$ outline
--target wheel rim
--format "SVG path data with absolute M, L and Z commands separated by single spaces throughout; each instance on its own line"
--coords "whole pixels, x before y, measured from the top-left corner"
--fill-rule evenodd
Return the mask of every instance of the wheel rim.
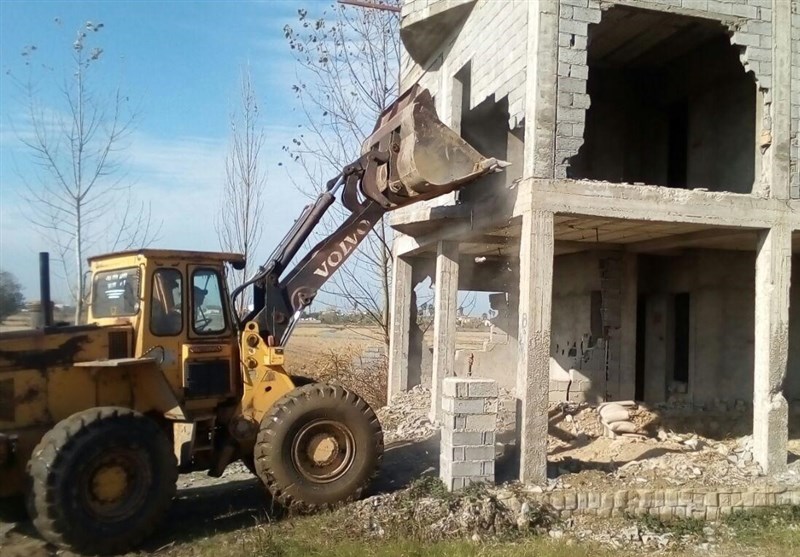
M 315 483 L 330 483 L 345 475 L 352 466 L 355 455 L 355 444 L 352 433 L 349 428 L 342 423 L 330 420 L 315 420 L 303 426 L 294 438 L 292 445 L 292 459 L 295 469 L 305 478 Z
M 83 509 L 97 520 L 108 522 L 122 520 L 136 513 L 146 501 L 152 477 L 148 459 L 138 450 L 127 448 L 115 448 L 95 457 L 88 462 L 79 484 Z

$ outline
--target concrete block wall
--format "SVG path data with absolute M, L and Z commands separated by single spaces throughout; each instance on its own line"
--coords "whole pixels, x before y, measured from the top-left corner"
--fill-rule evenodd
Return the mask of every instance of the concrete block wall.
M 440 467 L 440 477 L 450 491 L 458 490 L 474 483 L 495 483 L 495 435 L 498 406 L 498 390 L 496 382 L 488 379 L 448 377 L 443 380 Z
M 791 91 L 791 134 L 792 138 L 791 167 L 791 197 L 800 199 L 800 0 L 792 0 L 792 68 Z
M 565 178 L 570 158 L 577 154 L 583 143 L 586 110 L 591 105 L 586 89 L 588 79 L 587 46 L 589 24 L 599 23 L 602 17 L 603 10 L 613 6 L 613 1 L 595 0 L 560 0 L 559 17 L 556 142 L 555 147 L 555 178 Z M 681 14 L 717 18 L 731 29 L 731 43 L 744 47 L 740 57 L 746 71 L 753 72 L 760 88 L 768 90 L 772 87 L 772 0 L 641 0 L 627 0 L 624 5 L 668 11 Z M 767 112 L 761 128 L 768 132 L 771 128 L 771 122 Z
M 447 98 L 451 93 L 451 83 L 457 73 L 469 63 L 471 67 L 471 94 L 468 108 L 472 108 L 493 94 L 497 100 L 508 96 L 510 123 L 513 128 L 524 116 L 526 66 L 534 61 L 527 61 L 527 24 L 528 0 L 478 0 L 464 24 L 445 41 L 441 50 L 433 56 L 431 62 L 440 57 L 443 61 L 439 67 L 434 64 L 425 74 L 404 55 L 403 68 L 405 87 L 420 77 L 420 84 L 429 89 L 436 98 L 437 108 L 443 121 L 451 126 Z

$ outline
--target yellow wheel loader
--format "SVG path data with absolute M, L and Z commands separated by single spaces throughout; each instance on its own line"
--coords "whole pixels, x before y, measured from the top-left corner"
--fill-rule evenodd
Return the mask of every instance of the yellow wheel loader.
M 30 516 L 41 535 L 53 544 L 86 553 L 110 554 L 128 551 L 147 537 L 164 517 L 175 492 L 178 473 L 201 470 L 218 477 L 229 463 L 242 458 L 277 502 L 290 507 L 317 509 L 359 497 L 378 467 L 383 451 L 383 433 L 373 410 L 355 393 L 343 387 L 308 382 L 284 372 L 284 348 L 295 325 L 322 285 L 332 276 L 387 211 L 446 193 L 502 166 L 500 161 L 484 158 L 438 120 L 429 92 L 414 87 L 382 114 L 360 157 L 342 170 L 313 204 L 307 206 L 266 263 L 244 285 L 227 294 L 225 264 L 239 268 L 244 261 L 238 254 L 145 249 L 90 258 L 92 278 L 87 325 L 65 326 L 52 325 L 48 277 L 43 273 L 43 328 L 0 334 L 0 497 L 25 496 Z M 295 265 L 290 265 L 326 211 L 339 198 L 350 214 L 335 232 L 317 244 Z M 235 301 L 249 288 L 255 306 L 247 316 L 235 315 Z

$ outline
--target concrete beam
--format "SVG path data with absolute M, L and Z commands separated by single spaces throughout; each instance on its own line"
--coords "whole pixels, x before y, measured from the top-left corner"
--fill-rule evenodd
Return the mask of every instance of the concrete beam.
M 541 484 L 547 481 L 547 458 L 550 349 L 554 246 L 554 214 L 542 211 L 533 211 L 523 216 L 520 249 L 520 275 L 519 298 L 518 359 L 516 383 L 517 409 L 517 445 L 520 457 L 519 480 L 526 483 Z
M 767 229 L 775 222 L 786 218 L 787 209 L 785 201 L 761 198 L 746 194 L 700 191 L 644 185 L 617 184 L 579 180 L 550 180 L 530 179 L 530 189 L 531 201 L 534 208 L 559 214 L 582 215 L 646 221 L 697 224 L 743 229 Z M 790 201 L 790 215 L 792 228 L 798 228 L 800 221 L 796 215 L 800 205 L 793 207 Z M 519 208 L 524 212 L 526 203 L 521 190 Z
M 412 293 L 413 293 L 412 264 L 405 258 L 395 255 L 393 265 L 393 277 L 391 297 L 390 340 L 387 401 L 391 401 L 396 394 L 407 390 L 412 387 L 409 381 L 409 357 Z
M 701 224 L 723 228 L 750 231 L 769 228 L 774 222 L 788 219 L 789 225 L 793 230 L 800 230 L 800 200 L 781 200 L 744 194 L 690 190 L 644 185 L 619 184 L 579 180 L 558 180 L 524 179 L 518 184 L 515 204 L 512 213 L 481 211 L 471 204 L 454 207 L 421 207 L 404 215 L 404 225 L 412 226 L 411 222 L 425 222 L 425 232 L 415 236 L 402 235 L 395 240 L 399 254 L 411 255 L 423 252 L 440 240 L 459 240 L 464 235 L 505 225 L 509 218 L 521 216 L 532 208 L 560 214 L 674 223 Z
M 755 343 L 753 419 L 754 457 L 767 474 L 780 474 L 787 469 L 788 419 L 788 405 L 782 390 L 786 379 L 789 343 L 789 319 L 791 264 L 791 234 L 789 228 L 782 223 L 761 234 L 756 262 L 755 307 Z
M 443 378 L 453 374 L 455 363 L 456 333 L 456 315 L 458 304 L 459 247 L 457 242 L 440 241 L 437 248 L 434 300 L 435 308 L 434 318 L 433 361 L 431 388 L 431 403 L 430 420 L 436 422 L 441 422 L 442 408 L 441 404 Z

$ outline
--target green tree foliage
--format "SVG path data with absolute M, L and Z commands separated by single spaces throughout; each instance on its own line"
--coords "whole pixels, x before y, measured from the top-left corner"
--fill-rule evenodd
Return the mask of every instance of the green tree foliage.
M 0 270 L 0 322 L 1 322 L 20 311 L 24 305 L 24 297 L 22 293 L 22 287 L 14 275 L 9 272 Z

